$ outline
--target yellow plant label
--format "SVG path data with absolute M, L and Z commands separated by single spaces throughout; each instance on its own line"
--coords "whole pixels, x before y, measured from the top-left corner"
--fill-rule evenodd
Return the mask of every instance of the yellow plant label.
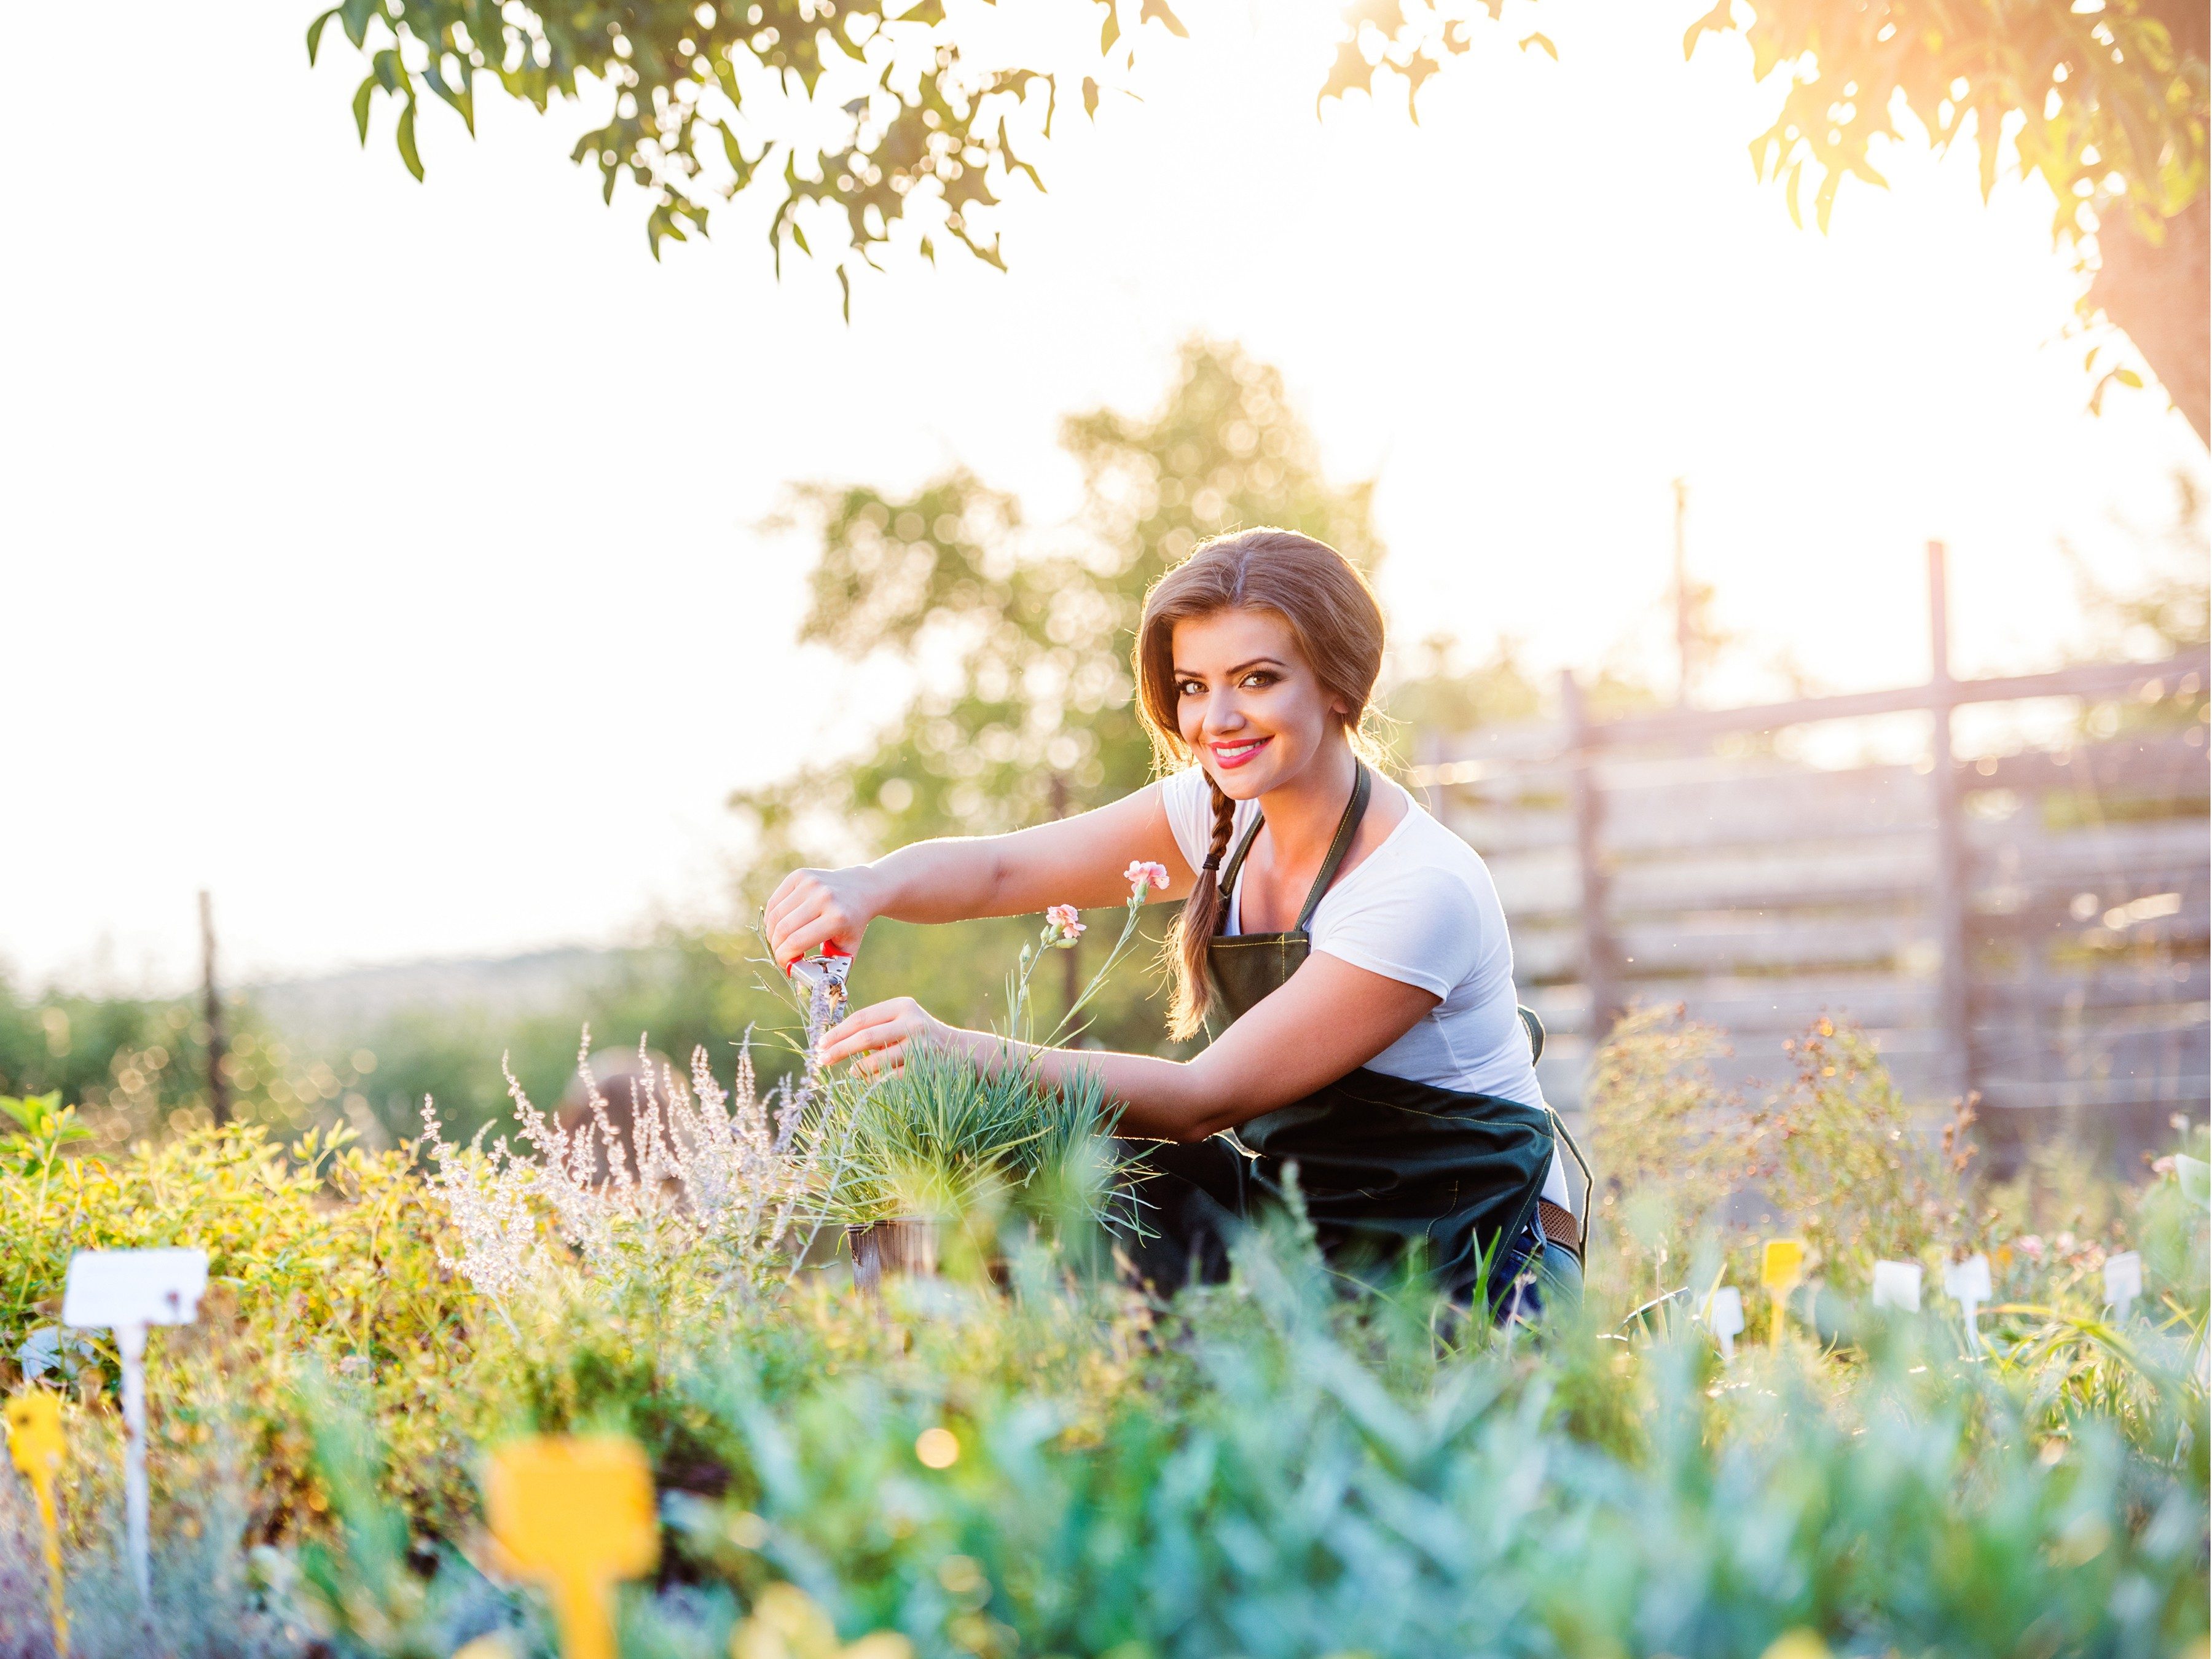
M 1785 1296 L 1801 1282 L 1807 1248 L 1803 1241 L 1796 1239 L 1777 1239 L 1765 1242 L 1762 1250 L 1761 1287 L 1778 1295 Z
M 8 1401 L 4 1410 L 11 1460 L 33 1487 L 44 1536 L 44 1553 L 49 1577 L 50 1613 L 56 1650 L 60 1659 L 69 1659 L 66 1608 L 54 1486 L 66 1449 L 60 1414 L 60 1396 L 45 1389 L 33 1389 Z
M 553 1596 L 566 1659 L 614 1659 L 611 1592 L 617 1582 L 649 1572 L 658 1562 L 659 1535 L 650 1471 L 641 1449 L 625 1436 L 583 1437 L 533 1437 L 510 1443 L 493 1453 L 485 1494 L 488 1522 L 493 1536 L 517 1570 L 545 1583 Z

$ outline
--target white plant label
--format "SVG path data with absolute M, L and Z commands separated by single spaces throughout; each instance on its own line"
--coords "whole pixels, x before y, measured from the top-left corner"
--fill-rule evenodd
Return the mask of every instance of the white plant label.
M 1714 1291 L 1704 1311 L 1708 1328 L 1719 1340 L 1725 1361 L 1732 1362 L 1735 1356 L 1735 1338 L 1743 1331 L 1745 1324 L 1741 1292 L 1733 1285 L 1722 1285 Z
M 140 1250 L 78 1251 L 72 1256 L 67 1275 L 62 1319 L 71 1328 L 106 1328 L 112 1329 L 122 1364 L 127 1533 L 133 1571 L 143 1601 L 150 1607 L 149 1511 L 145 1455 L 146 1420 L 143 1359 L 147 1326 L 192 1323 L 207 1283 L 206 1252 L 185 1248 Z
M 2142 1261 L 2139 1253 L 2130 1251 L 2114 1255 L 2106 1260 L 2104 1269 L 2105 1301 L 2116 1310 L 2116 1317 L 2123 1321 L 2127 1318 L 2133 1303 L 2142 1294 Z
M 1992 1298 L 1992 1284 L 1987 1255 L 1979 1253 L 1963 1261 L 1948 1263 L 1944 1273 L 1945 1291 L 1963 1308 L 1970 1349 L 1978 1352 L 1983 1346 L 1975 1321 L 1980 1306 Z
M 207 1282 L 207 1255 L 204 1250 L 186 1249 L 76 1252 L 69 1266 L 62 1317 L 64 1324 L 75 1328 L 120 1328 L 130 1325 L 179 1325 L 193 1322 Z
M 1894 1308 L 1917 1312 L 1920 1308 L 1923 1269 L 1917 1263 L 1879 1260 L 1874 1265 L 1871 1297 L 1875 1308 Z

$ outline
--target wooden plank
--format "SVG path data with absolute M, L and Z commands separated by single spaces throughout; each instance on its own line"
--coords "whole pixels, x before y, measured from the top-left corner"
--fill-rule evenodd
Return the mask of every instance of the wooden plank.
M 1462 804 L 1447 799 L 1439 820 L 1486 859 L 1495 855 L 1572 846 L 1571 815 L 1565 809 L 1502 809 Z
M 2199 814 L 2068 830 L 2048 830 L 2024 812 L 2002 820 L 1967 819 L 1966 840 L 1977 885 L 2076 879 L 2085 882 L 2126 878 L 2131 872 L 2203 869 L 2209 860 L 2206 820 Z
M 1808 849 L 1785 844 L 1727 852 L 1619 860 L 1613 870 L 1612 884 L 1618 915 L 1674 910 L 1705 911 L 1743 908 L 1769 908 L 1861 902 L 1917 902 L 1932 884 L 1935 860 L 1931 848 L 1914 839 L 1884 836 L 1865 843 Z
M 1993 1015 L 2013 1013 L 2048 1015 L 2079 1009 L 2158 1006 L 2176 1002 L 2204 1004 L 2212 979 L 2205 960 L 2184 957 L 2169 963 L 2101 966 L 2084 973 L 2013 975 L 1977 979 L 1972 988 L 1973 1006 Z
M 1747 969 L 1836 968 L 1896 968 L 1899 957 L 1929 941 L 1926 924 L 1905 917 L 1826 917 L 1799 921 L 1778 913 L 1747 910 L 1711 917 L 1685 917 L 1661 922 L 1626 921 L 1615 929 L 1626 975 L 1645 981 L 1656 975 L 1711 975 Z M 1662 989 L 1644 984 L 1637 992 L 1650 998 L 1667 994 Z
M 1931 1023 L 1936 1011 L 1935 990 L 1929 980 L 1903 975 L 1875 974 L 1709 979 L 1685 990 L 1680 998 L 1691 1016 L 1733 1031 L 1801 1035 L 1822 1016 L 1871 1028 L 1909 1028 Z
M 1929 779 L 1902 766 L 1803 772 L 1798 775 L 1656 786 L 1609 793 L 1602 845 L 1615 854 L 1794 842 L 1848 842 L 1868 836 L 1932 833 L 1934 800 Z
M 1583 1134 L 1574 1118 L 1584 1110 L 1587 1073 L 1591 1054 L 1591 1045 L 1580 1036 L 1562 1034 L 1556 1040 L 1547 1039 L 1545 1052 L 1536 1066 L 1538 1081 L 1547 1103 L 1570 1116 L 1571 1126 L 1578 1135 Z
M 2145 1079 L 2124 1078 L 2062 1081 L 1993 1074 L 1982 1083 L 1982 1106 L 1990 1111 L 2070 1109 L 2109 1112 L 2135 1106 L 2158 1106 L 2191 1109 L 2192 1115 L 2202 1116 L 2212 1094 L 2212 1077 L 2199 1075 Z
M 2081 921 L 2068 908 L 2051 901 L 2005 915 L 1976 916 L 1975 931 L 1981 939 L 1992 941 L 2015 941 L 2047 946 L 2065 943 L 2091 949 L 2160 945 L 2180 949 L 2203 948 L 2212 930 L 2212 913 L 2208 913 L 2205 887 L 2193 884 L 2181 891 L 2156 894 L 2131 903 L 2114 904 Z M 2179 909 L 2167 914 L 2145 906 L 2179 902 Z
M 1565 915 L 1578 908 L 1582 896 L 1579 874 L 1571 848 L 1559 845 L 1528 852 L 1504 853 L 1484 858 L 1508 918 Z
M 2200 801 L 2212 792 L 2203 728 L 2199 725 L 2182 732 L 2086 744 L 2069 750 L 2032 750 L 2011 756 L 1983 757 L 1962 773 L 1962 782 L 1967 790 L 2008 789 L 2034 794 L 2049 791 L 2087 791 L 2153 794 L 2167 792 Z
M 1941 689 L 1926 684 L 1729 709 L 1679 710 L 1626 717 L 1600 723 L 1595 729 L 1599 740 L 1612 749 L 1709 738 L 1733 732 L 1766 731 L 1838 719 L 1856 719 L 1935 707 L 2059 696 L 2136 697 L 2154 680 L 2170 687 L 2191 672 L 2206 673 L 2209 653 L 2200 647 L 2158 662 L 2083 665 L 2045 673 L 1956 681 Z
M 1543 986 L 1521 983 L 1516 975 L 1519 1000 L 1536 1012 L 1546 1026 L 1547 1049 L 1553 1037 L 1584 1036 L 1589 1016 L 1589 998 L 1586 988 L 1574 982 Z
M 1578 931 L 1571 924 L 1547 927 L 1510 926 L 1516 983 L 1525 988 L 1551 981 L 1579 978 L 1582 968 L 1582 947 Z

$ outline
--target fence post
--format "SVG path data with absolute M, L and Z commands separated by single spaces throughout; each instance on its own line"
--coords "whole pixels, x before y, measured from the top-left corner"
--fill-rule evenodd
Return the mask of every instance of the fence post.
M 1598 746 L 1578 683 L 1571 668 L 1561 672 L 1561 696 L 1570 775 L 1570 793 L 1580 897 L 1579 919 L 1583 983 L 1590 1001 L 1588 1035 L 1592 1054 L 1605 1039 L 1620 1008 L 1615 956 L 1607 916 L 1607 884 L 1599 854 L 1602 798 L 1595 771 Z
M 202 889 L 198 897 L 203 948 L 204 1017 L 208 1033 L 206 1050 L 210 1111 L 213 1121 L 218 1127 L 229 1123 L 232 1116 L 229 1085 L 225 1068 L 228 1045 L 216 976 L 216 940 L 212 921 L 210 893 Z
M 1931 785 L 1936 838 L 1934 900 L 1941 959 L 1938 1009 L 1945 1057 L 1955 1092 L 1971 1094 L 1976 1085 L 1971 1017 L 1969 944 L 1966 910 L 1966 875 L 1961 792 L 1953 748 L 1952 719 L 1956 696 L 1948 657 L 1947 552 L 1943 542 L 1930 540 L 1926 546 L 1931 649 Z

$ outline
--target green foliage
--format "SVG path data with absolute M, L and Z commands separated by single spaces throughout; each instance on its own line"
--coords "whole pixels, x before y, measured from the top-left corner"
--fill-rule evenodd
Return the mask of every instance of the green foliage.
M 1847 1296 L 1863 1293 L 1876 1259 L 1936 1261 L 1941 1246 L 1962 1241 L 1966 1221 L 1963 1178 L 1972 1151 L 1963 1115 L 1933 1137 L 1907 1109 L 1864 1034 L 1822 1018 L 1804 1038 L 1784 1044 L 1796 1075 L 1751 1108 L 1715 1085 L 1711 1063 L 1726 1051 L 1723 1033 L 1685 1018 L 1679 1008 L 1635 1008 L 1617 1024 L 1594 1063 L 1589 1095 L 1593 1158 L 1605 1182 L 1595 1208 L 1598 1232 L 1615 1253 L 1620 1279 L 1658 1296 L 1687 1284 L 1698 1241 L 1717 1239 L 1734 1283 L 1756 1285 L 1759 1243 L 1783 1233 L 1804 1237 L 1812 1253 L 1808 1267 Z M 1714 1273 L 1698 1272 L 1700 1297 Z
M 26 1371 L 27 1343 L 88 1390 L 112 1390 L 120 1372 L 106 1334 L 57 1340 L 60 1297 L 70 1257 L 77 1250 L 193 1246 L 210 1252 L 210 1292 L 203 1319 L 253 1379 L 241 1420 L 264 1468 L 255 1531 L 283 1531 L 305 1478 L 307 1445 L 283 1399 L 296 1366 L 307 1357 L 376 1376 L 378 1408 L 408 1462 L 411 1498 L 433 1514 L 453 1499 L 458 1455 L 453 1419 L 427 1411 L 473 1316 L 471 1297 L 439 1265 L 444 1218 L 399 1153 L 366 1153 L 344 1130 L 311 1132 L 281 1151 L 261 1125 L 195 1129 L 161 1145 L 143 1144 L 112 1161 L 77 1155 L 44 1168 L 0 1163 L 0 1385 Z M 162 1339 L 149 1350 L 149 1373 L 187 1402 L 196 1396 L 185 1352 Z
M 779 1304 L 645 1343 L 626 1319 L 574 1318 L 525 1358 L 541 1427 L 626 1423 L 654 1455 L 672 1560 L 660 1582 L 627 1593 L 624 1638 L 640 1651 L 720 1652 L 742 1610 L 794 1583 L 850 1638 L 890 1630 L 927 1656 L 1007 1653 L 1302 1656 L 1351 1650 L 1382 1655 L 1684 1652 L 1759 1656 L 1784 1636 L 1860 1652 L 2180 1651 L 2203 1635 L 2202 1463 L 2150 1462 L 2096 1424 L 2053 1451 L 2038 1441 L 2008 1382 L 1902 1328 L 1848 1387 L 1811 1349 L 1749 1356 L 1725 1379 L 1700 1338 L 1624 1351 L 1605 1365 L 1482 1338 L 1441 1350 L 1428 1334 L 1408 1376 L 1387 1304 L 1344 1304 L 1292 1235 L 1247 1240 L 1232 1286 L 1188 1298 L 1157 1326 L 1139 1305 L 1057 1280 L 1047 1261 L 1018 1259 L 1010 1293 L 969 1283 L 917 1286 L 873 1306 L 799 1288 Z M 1581 1436 L 1564 1395 L 1598 1386 L 1645 1428 L 1627 1450 Z M 427 1594 L 482 1593 L 475 1569 L 447 1555 Z M 343 1551 L 330 1557 L 331 1603 L 352 1584 Z M 398 1652 L 355 1633 L 343 1652 Z
M 2122 0 L 2087 9 L 2063 0 L 1938 8 L 1893 3 L 1840 9 L 1817 0 L 1788 0 L 1738 10 L 1723 0 L 1685 33 L 1686 58 L 1706 33 L 1741 33 L 1751 48 L 1753 78 L 1783 77 L 1784 98 L 1772 126 L 1752 143 L 1752 158 L 1762 179 L 1784 181 L 1794 218 L 1808 169 L 1817 222 L 1826 229 L 1838 187 L 1846 175 L 1883 185 L 1874 161 L 1881 142 L 1899 140 L 1898 117 L 1908 115 L 1938 150 L 1970 139 L 1978 155 L 1984 197 L 1993 188 L 2009 137 L 2023 172 L 2041 176 L 2058 202 L 2053 234 L 2063 240 L 2094 234 L 2100 216 L 2130 214 L 2149 228 L 2180 215 L 2204 191 L 2207 132 L 2206 27 L 2201 9 L 2168 0 Z M 1474 45 L 1473 11 L 1499 16 L 1500 0 L 1403 8 L 1395 0 L 1347 6 L 1347 27 L 1322 98 L 1370 90 L 1377 72 L 1404 76 L 1413 91 Z
M 843 217 L 848 252 L 837 266 L 849 302 L 849 276 L 919 207 L 921 254 L 934 258 L 930 232 L 949 234 L 979 258 L 1000 265 L 997 236 L 986 234 L 988 210 L 1016 173 L 1042 186 L 1036 169 L 1017 153 L 1011 123 L 1037 140 L 1048 138 L 1060 88 L 1054 72 L 1016 66 L 985 68 L 970 62 L 938 0 L 710 0 L 558 5 L 457 0 L 346 0 L 313 19 L 306 37 L 311 63 L 333 20 L 370 63 L 351 106 L 363 143 L 379 94 L 398 105 L 395 138 L 403 163 L 418 180 L 425 175 L 416 137 L 416 112 L 424 92 L 449 105 L 472 135 L 480 78 L 543 113 L 554 98 L 611 97 L 608 119 L 580 137 L 571 159 L 599 167 L 608 201 L 625 174 L 649 196 L 648 246 L 706 234 L 712 208 L 761 182 L 784 187 L 769 234 L 777 262 L 787 244 L 808 253 L 806 206 L 822 203 Z M 1099 59 L 1120 34 L 1115 0 L 1085 0 L 1107 14 Z M 1146 0 L 1140 18 L 1183 32 L 1166 5 Z M 1096 111 L 1097 81 L 1085 77 L 1086 110 Z
M 1536 1337 L 1467 1318 L 1407 1282 L 1346 1294 L 1291 1222 L 1244 1238 L 1231 1282 L 1153 1304 L 1030 1227 L 1011 1227 L 995 1259 L 955 1256 L 946 1275 L 855 1297 L 836 1268 L 738 1285 L 712 1263 L 558 1275 L 514 1302 L 512 1326 L 435 1273 L 436 1206 L 404 1163 L 308 1141 L 279 1158 L 260 1131 L 229 1130 L 141 1152 L 114 1171 L 70 1158 L 66 1210 L 36 1215 L 15 1170 L 0 1175 L 0 1261 L 33 1261 L 33 1304 L 54 1295 L 69 1241 L 208 1243 L 221 1285 L 198 1326 L 157 1340 L 151 1383 L 159 1642 L 80 1646 L 80 1652 L 443 1654 L 494 1628 L 522 1656 L 552 1651 L 535 1592 L 486 1578 L 470 1470 L 480 1449 L 517 1431 L 623 1430 L 647 1450 L 661 1495 L 666 1565 L 623 1594 L 625 1652 L 720 1655 L 738 1619 L 794 1583 L 850 1638 L 894 1631 L 928 1657 L 1017 1653 L 1294 1656 L 1666 1652 L 1761 1656 L 1788 1633 L 1842 1651 L 2175 1653 L 2204 1640 L 2206 1201 L 2200 1137 L 2121 1208 L 2143 1254 L 2148 1302 L 2124 1325 L 2096 1311 L 2094 1257 L 2002 1267 L 2022 1301 L 1984 1316 L 1989 1356 L 1968 1357 L 1946 1310 L 1857 1320 L 1844 1345 L 1788 1339 L 1725 1367 L 1697 1327 L 1630 1343 L 1565 1322 Z M 1765 1133 L 1815 1143 L 1769 1165 L 1808 1201 L 1818 1175 L 1905 1192 L 1878 1137 L 1873 1160 L 1820 1138 L 1884 1121 L 1891 1098 L 1837 1036 L 1803 1048 L 1811 1077 L 1771 1109 Z M 88 1630 L 118 1609 L 112 1383 L 94 1374 L 70 1404 L 69 1560 Z M 1617 1042 L 1612 1086 L 1675 1091 L 1607 1144 L 1680 1133 L 1702 1170 L 1693 1029 L 1656 1024 Z M 11 1476 L 0 1489 L 0 1616 L 37 1629 L 39 1584 L 7 1569 L 27 1512 Z M 972 1079 L 915 1074 L 910 1106 L 942 1085 L 948 1139 L 973 1138 Z M 1860 1236 L 1820 1218 L 1837 1263 Z M 1593 1307 L 1633 1297 L 1599 1272 Z
M 197 1007 L 183 1000 L 101 998 L 50 992 L 35 997 L 21 994 L 0 977 L 0 1094 L 27 1097 L 58 1092 L 70 1102 L 104 1144 L 209 1124 L 213 1120 L 207 1084 L 207 1028 Z M 360 1080 L 350 1066 L 302 1061 L 246 1003 L 234 1000 L 225 1008 L 230 1044 L 225 1066 L 235 1116 L 295 1130 L 318 1121 L 325 1102 L 339 1102 Z

